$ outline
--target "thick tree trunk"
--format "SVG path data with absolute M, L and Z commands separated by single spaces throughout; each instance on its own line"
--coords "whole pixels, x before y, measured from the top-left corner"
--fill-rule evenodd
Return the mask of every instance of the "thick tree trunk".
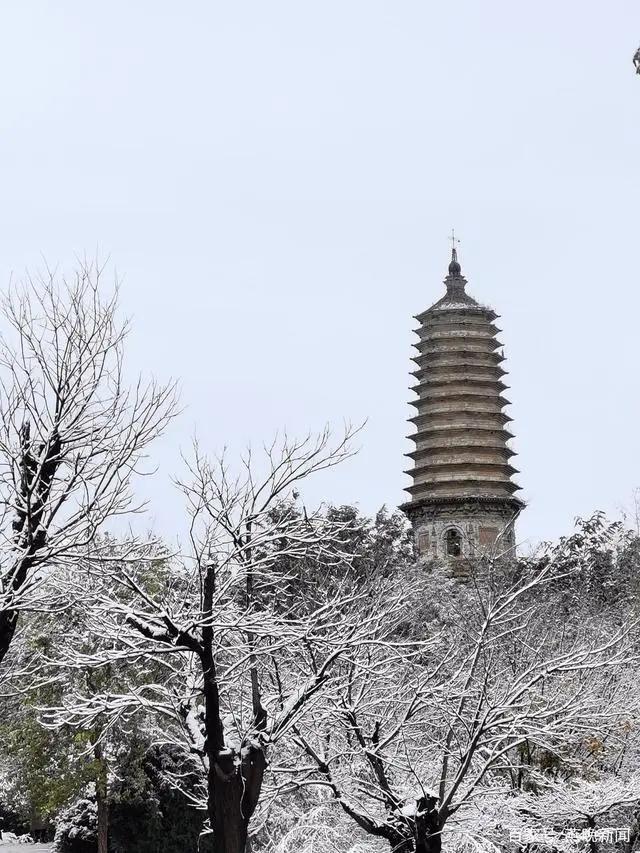
M 223 779 L 217 765 L 213 773 L 216 778 L 211 782 L 213 789 L 210 794 L 210 818 L 214 832 L 214 847 L 215 853 L 244 853 L 246 847 L 248 823 L 243 814 L 241 806 L 242 796 L 242 780 L 239 774 L 232 773 L 229 778 Z M 211 815 L 211 805 L 214 809 Z
M 212 765 L 209 775 L 209 793 L 208 808 L 210 821 L 214 832 L 214 853 L 245 853 L 247 845 L 248 826 L 259 798 L 266 762 L 264 752 L 258 748 L 250 748 L 241 763 L 237 763 L 237 757 L 232 754 L 223 753 Z
M 415 853 L 441 853 L 442 848 L 441 841 L 441 836 L 439 833 L 436 835 L 428 835 L 418 841 L 415 848 Z
M 399 844 L 393 841 L 389 841 L 393 853 L 441 853 L 442 850 L 440 833 L 435 834 L 431 834 L 419 836 L 417 840 L 413 838 L 409 838 Z
M 437 808 L 435 798 L 425 797 L 418 802 L 421 809 L 419 814 L 416 818 L 416 844 L 415 849 L 416 853 L 441 853 L 442 848 L 441 837 L 441 831 L 444 825 L 444 821 Z

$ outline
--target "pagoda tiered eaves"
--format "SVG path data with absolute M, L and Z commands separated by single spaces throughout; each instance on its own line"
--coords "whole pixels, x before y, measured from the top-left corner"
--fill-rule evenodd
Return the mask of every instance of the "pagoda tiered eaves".
M 494 323 L 498 315 L 491 309 L 478 304 L 465 290 L 466 280 L 462 277 L 455 250 L 446 280 L 447 294 L 430 308 L 416 316 L 419 325 L 413 360 L 418 367 L 412 373 L 417 382 L 411 389 L 417 396 L 411 403 L 417 413 L 408 420 L 416 427 L 411 439 L 416 449 L 405 455 L 413 461 L 413 467 L 407 471 L 414 481 L 407 490 L 411 496 L 410 502 L 403 507 L 412 519 L 423 519 L 419 512 L 421 506 L 458 501 L 489 501 L 500 509 L 504 518 L 513 517 L 523 504 L 513 495 L 520 488 L 511 479 L 518 472 L 509 462 L 514 453 L 507 443 L 513 436 L 504 426 L 512 420 L 504 411 L 509 402 L 504 394 L 508 387 L 502 380 L 506 373 L 500 365 L 503 361 L 502 345 L 496 336 L 501 332 Z

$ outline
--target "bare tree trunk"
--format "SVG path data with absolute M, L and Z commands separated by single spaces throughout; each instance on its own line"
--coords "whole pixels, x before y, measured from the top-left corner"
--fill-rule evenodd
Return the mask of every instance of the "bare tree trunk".
M 439 833 L 435 835 L 431 834 L 418 841 L 415 849 L 415 853 L 441 853 L 442 848 L 441 843 L 441 836 Z
M 441 853 L 442 849 L 441 838 L 441 831 L 433 827 L 429 828 L 427 823 L 419 817 L 416 821 L 416 837 L 409 837 L 399 843 L 394 839 L 388 839 L 393 853 Z
M 259 798 L 266 762 L 262 749 L 251 749 L 239 766 L 234 761 L 235 756 L 231 755 L 220 756 L 209 772 L 209 814 L 214 833 L 214 845 L 215 853 L 245 853 L 247 846 L 248 827 Z
M 210 775 L 210 803 L 213 807 L 213 813 L 210 817 L 214 831 L 214 847 L 215 853 L 244 853 L 246 847 L 248 820 L 243 816 L 241 807 L 242 797 L 242 780 L 239 774 L 234 772 L 233 759 L 230 760 L 231 767 L 225 767 L 225 762 L 216 763 Z M 227 770 L 231 771 L 227 778 L 223 778 L 222 774 Z
M 263 749 L 253 746 L 244 748 L 242 757 L 225 748 L 215 661 L 213 651 L 213 630 L 208 624 L 202 630 L 202 643 L 200 656 L 203 672 L 203 692 L 205 701 L 206 751 L 209 765 L 208 776 L 208 814 L 214 833 L 214 853 L 245 853 L 247 842 L 248 825 L 259 799 L 266 762 Z M 213 597 L 215 589 L 215 566 L 210 566 L 206 572 L 203 591 L 203 614 L 211 618 Z
M 415 849 L 416 853 L 441 853 L 442 848 L 441 837 L 442 826 L 439 819 L 438 810 L 432 807 L 430 810 L 416 818 L 416 845 Z

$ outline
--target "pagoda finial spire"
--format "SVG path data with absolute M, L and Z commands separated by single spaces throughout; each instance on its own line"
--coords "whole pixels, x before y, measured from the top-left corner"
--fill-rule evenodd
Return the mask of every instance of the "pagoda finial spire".
M 452 228 L 451 236 L 448 238 L 452 241 L 451 256 L 451 261 L 448 268 L 449 275 L 454 276 L 460 276 L 461 272 L 461 266 L 458 261 L 457 254 L 456 243 L 460 244 L 460 240 L 455 235 L 455 229 Z

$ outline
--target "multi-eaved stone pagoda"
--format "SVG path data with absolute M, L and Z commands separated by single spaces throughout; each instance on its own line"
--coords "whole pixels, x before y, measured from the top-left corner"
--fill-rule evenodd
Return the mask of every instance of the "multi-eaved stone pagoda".
M 417 427 L 411 438 L 416 449 L 407 455 L 413 460 L 413 467 L 408 472 L 414 481 L 407 489 L 412 499 L 401 507 L 411 521 L 421 555 L 435 557 L 472 557 L 486 552 L 503 553 L 515 547 L 514 521 L 524 504 L 513 494 L 520 488 L 510 480 L 516 471 L 509 462 L 514 453 L 507 444 L 512 435 L 504 426 L 511 420 L 503 411 L 508 402 L 502 395 L 504 390 L 501 345 L 497 339 L 496 313 L 475 301 L 465 290 L 466 280 L 462 275 L 454 244 L 445 284 L 447 294 L 416 318 L 419 322 L 415 376 L 418 383 L 411 388 L 419 396 L 410 404 L 416 407 L 416 415 L 409 420 Z

